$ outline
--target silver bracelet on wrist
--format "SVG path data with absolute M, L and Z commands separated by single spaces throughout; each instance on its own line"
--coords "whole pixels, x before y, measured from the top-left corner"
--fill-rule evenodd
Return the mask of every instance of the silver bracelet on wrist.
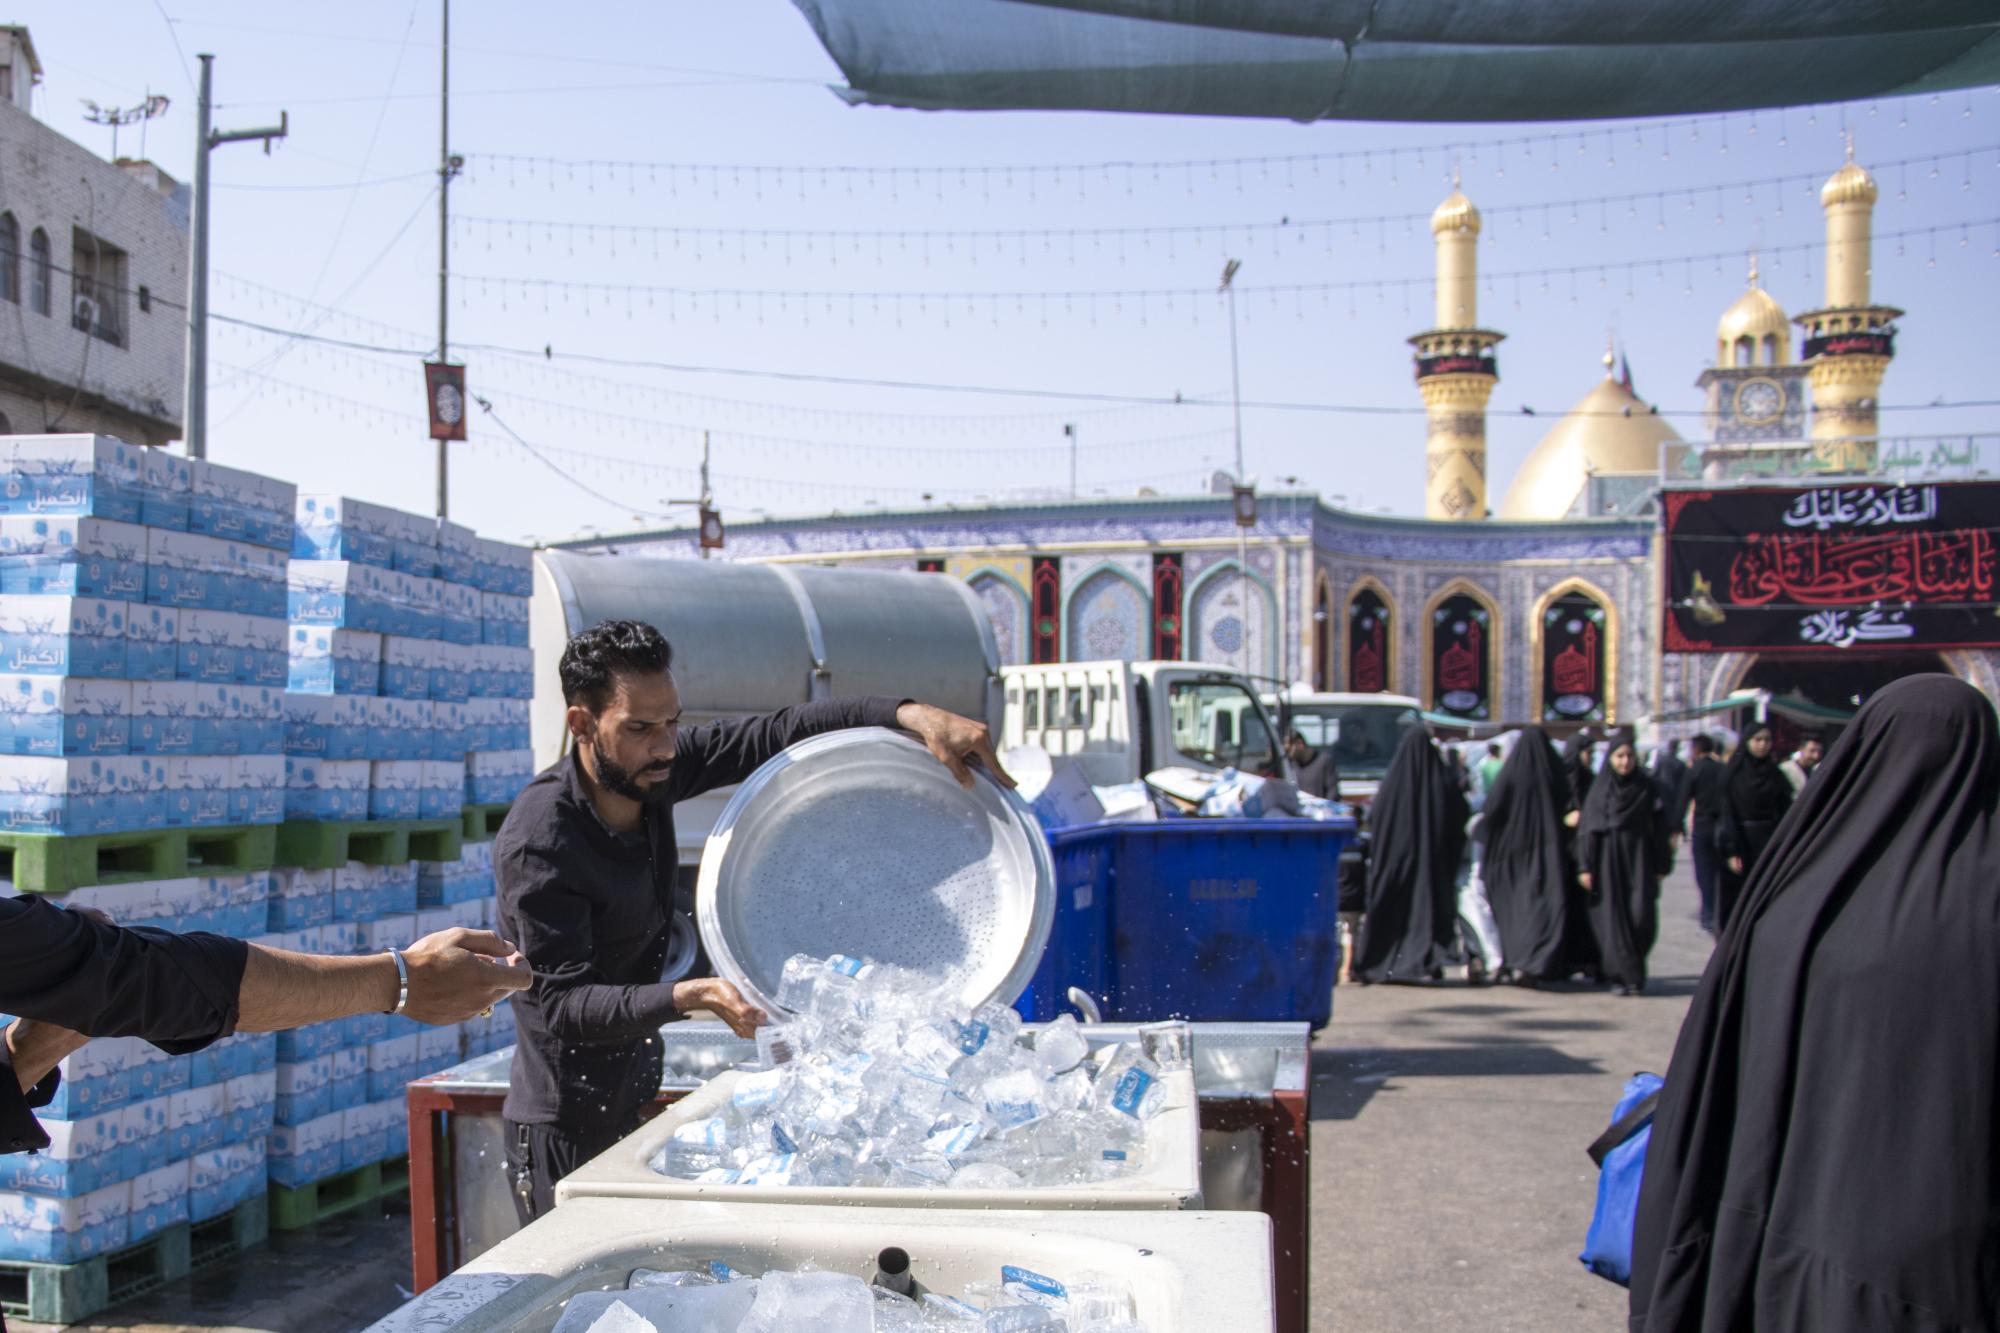
M 387 1012 L 392 1015 L 403 1015 L 409 1000 L 409 976 L 407 966 L 400 950 L 392 948 L 386 951 L 396 964 L 398 975 L 398 997 L 395 1006 Z

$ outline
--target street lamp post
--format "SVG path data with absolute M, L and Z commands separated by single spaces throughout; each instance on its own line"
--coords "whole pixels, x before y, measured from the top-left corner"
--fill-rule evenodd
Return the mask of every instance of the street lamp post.
M 1239 363 L 1235 296 L 1233 280 L 1241 267 L 1240 261 L 1232 258 L 1226 262 L 1218 289 L 1228 300 L 1234 425 L 1235 474 L 1240 485 L 1244 476 L 1244 466 Z

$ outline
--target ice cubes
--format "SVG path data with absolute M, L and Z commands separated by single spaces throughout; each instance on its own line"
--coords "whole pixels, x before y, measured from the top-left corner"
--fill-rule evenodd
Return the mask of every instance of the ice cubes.
M 817 1333 L 874 1333 L 875 1301 L 867 1284 L 857 1277 L 829 1272 L 767 1273 L 757 1284 L 756 1300 L 738 1326 L 739 1333 L 788 1333 L 809 1328 Z

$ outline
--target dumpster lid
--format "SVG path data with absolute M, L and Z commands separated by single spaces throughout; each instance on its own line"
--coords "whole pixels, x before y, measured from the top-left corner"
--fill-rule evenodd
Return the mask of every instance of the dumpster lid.
M 786 959 L 799 952 L 822 958 L 836 953 L 918 969 L 959 983 L 966 1003 L 1012 1002 L 1024 991 L 1047 943 L 1054 915 L 1054 873 L 1046 840 L 1026 803 L 979 768 L 969 791 L 915 739 L 882 728 L 859 728 L 811 738 L 775 756 L 737 789 L 708 839 L 698 878 L 697 921 L 715 969 L 767 1012 L 782 1012 L 775 999 Z

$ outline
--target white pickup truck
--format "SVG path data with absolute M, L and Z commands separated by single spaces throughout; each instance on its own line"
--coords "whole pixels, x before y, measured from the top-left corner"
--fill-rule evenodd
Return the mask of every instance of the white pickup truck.
M 1094 787 L 1130 783 L 1155 770 L 1174 766 L 1216 771 L 1229 766 L 1251 773 L 1290 776 L 1275 729 L 1250 680 L 1232 668 L 1184 661 L 1098 661 L 1003 667 L 1001 672 L 1004 722 L 1001 750 L 1029 744 L 1044 749 L 1057 765 L 1074 760 Z

